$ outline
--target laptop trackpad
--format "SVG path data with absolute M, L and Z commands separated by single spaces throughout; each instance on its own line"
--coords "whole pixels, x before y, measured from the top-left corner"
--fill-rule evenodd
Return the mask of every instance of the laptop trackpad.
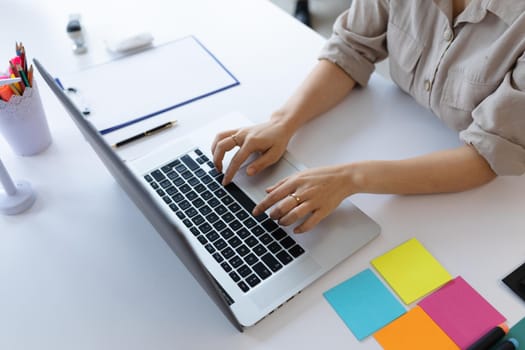
M 246 176 L 246 165 L 241 169 L 233 180 L 239 187 L 243 189 L 246 193 L 254 202 L 259 203 L 267 194 L 265 189 L 275 184 L 279 181 L 286 177 L 296 173 L 300 170 L 290 163 L 284 156 L 280 161 L 256 175 L 254 176 Z

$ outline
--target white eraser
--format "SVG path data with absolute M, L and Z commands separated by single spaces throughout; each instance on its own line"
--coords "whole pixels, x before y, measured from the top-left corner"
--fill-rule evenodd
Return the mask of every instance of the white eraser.
M 124 53 L 129 51 L 146 47 L 152 44 L 154 39 L 151 33 L 145 32 L 134 35 L 120 39 L 106 41 L 107 49 L 115 53 Z

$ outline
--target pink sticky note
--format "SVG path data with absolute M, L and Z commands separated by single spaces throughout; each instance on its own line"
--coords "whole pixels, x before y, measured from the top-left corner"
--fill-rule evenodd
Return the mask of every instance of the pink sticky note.
M 421 301 L 419 304 L 422 308 L 461 349 L 465 349 L 487 332 L 494 327 L 504 322 L 505 318 L 462 278 L 458 277 Z

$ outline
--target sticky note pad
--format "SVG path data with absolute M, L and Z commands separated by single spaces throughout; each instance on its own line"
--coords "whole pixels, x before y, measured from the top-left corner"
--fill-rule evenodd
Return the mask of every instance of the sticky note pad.
M 514 338 L 515 339 L 519 342 L 520 346 L 519 348 L 522 349 L 525 344 L 525 318 L 523 318 L 523 319 L 511 327 L 508 333 L 502 340 L 503 341 L 504 341 L 510 338 Z
M 492 328 L 505 321 L 504 317 L 461 277 L 458 277 L 421 301 L 419 305 L 449 336 L 462 350 L 471 345 L 478 339 Z
M 388 289 L 370 269 L 367 269 L 324 293 L 324 296 L 359 341 L 372 334 L 376 331 L 401 315 L 405 313 L 405 309 L 402 305 Z
M 371 263 L 403 301 L 407 304 L 409 304 L 441 286 L 453 278 L 442 266 L 422 245 L 417 239 L 411 239 L 388 252 L 372 260 Z
M 373 335 L 376 340 L 385 350 L 455 350 L 460 349 L 427 314 L 418 306 L 416 306 L 405 314 L 380 330 Z

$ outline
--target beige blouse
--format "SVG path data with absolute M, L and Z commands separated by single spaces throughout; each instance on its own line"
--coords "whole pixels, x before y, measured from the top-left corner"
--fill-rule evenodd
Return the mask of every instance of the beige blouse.
M 525 171 L 525 0 L 472 0 L 466 9 L 454 19 L 452 13 L 452 0 L 353 0 L 351 8 L 340 15 L 334 25 L 334 31 L 320 54 L 320 59 L 330 60 L 342 68 L 360 85 L 366 85 L 374 68 L 374 63 L 389 57 L 390 73 L 395 83 L 422 105 L 428 108 L 451 128 L 459 131 L 460 138 L 465 142 L 473 145 L 498 175 L 520 175 Z

